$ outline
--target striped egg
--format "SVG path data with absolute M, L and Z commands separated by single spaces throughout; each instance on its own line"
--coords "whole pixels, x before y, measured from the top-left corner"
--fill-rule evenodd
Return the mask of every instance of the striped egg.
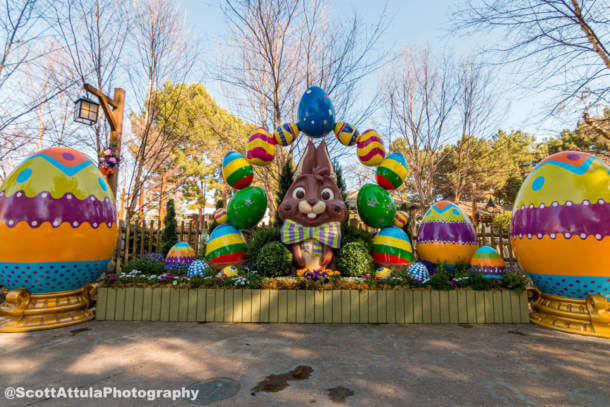
M 425 264 L 417 262 L 412 264 L 408 267 L 408 271 L 410 275 L 412 280 L 422 283 L 426 283 L 430 280 L 430 276 L 429 271 Z
M 476 250 L 476 251 L 473 255 L 470 262 L 472 269 L 486 278 L 490 278 L 501 279 L 506 271 L 505 263 L 503 259 L 494 248 L 487 246 L 483 246 Z
M 398 227 L 402 228 L 407 224 L 408 220 L 408 215 L 406 212 L 402 211 L 397 211 L 395 216 L 393 220 L 393 224 Z
M 70 148 L 56 147 L 40 151 L 26 159 L 5 179 L 0 188 L 0 285 L 9 290 L 23 288 L 34 294 L 40 294 L 76 290 L 97 279 L 105 270 L 113 255 L 118 235 L 114 197 L 105 177 L 86 155 Z
M 406 233 L 401 229 L 394 226 L 390 226 L 378 232 L 373 239 L 372 257 L 377 264 L 389 267 L 405 267 L 409 265 L 413 258 L 413 252 L 410 240 Z
M 195 253 L 192 247 L 186 242 L 179 242 L 172 246 L 167 255 L 165 260 L 166 266 L 186 266 L 191 264 L 195 258 Z
M 358 139 L 357 146 L 357 154 L 361 163 L 367 166 L 376 166 L 380 164 L 385 157 L 385 150 L 381 138 L 375 130 L 370 129 L 362 133 Z
M 289 146 L 299 134 L 298 126 L 294 123 L 285 123 L 277 127 L 274 133 L 274 137 L 276 144 L 283 146 Z
M 228 265 L 237 265 L 243 261 L 246 253 L 247 247 L 243 236 L 236 228 L 229 224 L 225 223 L 216 227 L 210 235 L 205 251 L 205 258 L 212 266 L 218 269 Z
M 407 163 L 402 153 L 396 152 L 386 157 L 379 166 L 376 171 L 376 178 L 377 184 L 388 190 L 392 190 L 398 188 L 403 183 L 407 176 Z
M 247 157 L 251 164 L 261 166 L 267 166 L 273 161 L 275 154 L 275 138 L 263 126 L 253 131 L 248 140 L 247 149 Z
M 227 222 L 228 218 L 226 209 L 222 208 L 220 208 L 215 211 L 214 215 L 214 219 L 217 224 L 223 224 Z
M 610 166 L 594 155 L 577 151 L 566 151 L 551 155 L 540 162 L 525 179 L 516 197 L 511 219 L 511 243 L 520 266 L 531 278 L 535 286 L 544 293 L 574 299 L 584 299 L 591 294 L 600 294 L 610 301 Z
M 238 270 L 236 266 L 231 265 L 229 266 L 223 267 L 220 272 L 217 273 L 216 277 L 220 279 L 232 278 L 237 276 L 238 274 Z
M 250 185 L 253 178 L 253 169 L 249 162 L 238 152 L 233 151 L 226 154 L 222 163 L 222 169 L 223 177 L 230 186 L 236 189 L 241 189 Z
M 376 269 L 375 274 L 375 278 L 378 280 L 383 280 L 387 279 L 391 276 L 392 272 L 390 268 L 384 267 L 380 267 Z
M 348 123 L 344 122 L 338 122 L 334 129 L 334 133 L 336 137 L 343 145 L 347 146 L 351 146 L 356 144 L 360 135 L 356 127 Z
M 450 201 L 438 201 L 425 214 L 419 227 L 417 243 L 417 249 L 420 259 L 433 263 L 444 263 L 448 265 L 454 265 L 460 262 L 469 262 L 478 245 L 478 239 L 474 226 L 461 208 Z

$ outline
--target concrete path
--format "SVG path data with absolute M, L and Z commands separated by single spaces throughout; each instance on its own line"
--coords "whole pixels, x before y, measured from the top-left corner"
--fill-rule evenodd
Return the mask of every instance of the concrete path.
M 59 386 L 101 389 L 108 386 L 116 386 L 121 389 L 177 389 L 215 378 L 228 378 L 218 390 L 207 394 L 208 399 L 216 397 L 233 385 L 240 386 L 237 395 L 208 405 L 221 406 L 431 406 L 470 405 L 499 406 L 610 406 L 610 341 L 562 333 L 530 325 L 314 325 L 259 324 L 92 322 L 60 329 L 22 334 L 0 334 L 0 406 L 26 405 L 47 406 L 145 406 L 194 405 L 187 401 L 101 400 L 71 400 L 35 399 L 6 401 L 2 395 L 8 386 L 36 389 Z M 259 391 L 252 395 L 253 389 L 269 375 L 284 373 L 288 376 L 273 377 L 258 388 L 277 390 L 287 383 L 285 388 L 276 392 Z M 293 377 L 289 372 L 300 366 Z

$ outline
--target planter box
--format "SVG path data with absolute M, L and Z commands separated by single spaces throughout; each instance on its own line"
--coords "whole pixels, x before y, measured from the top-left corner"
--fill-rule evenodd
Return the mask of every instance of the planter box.
M 428 289 L 375 290 L 326 290 L 322 291 L 304 290 L 151 288 L 112 288 L 102 287 L 97 290 L 96 320 L 177 321 L 291 323 L 529 323 L 528 301 L 526 291 L 520 294 L 507 290 L 476 291 L 469 289 L 459 289 L 451 291 L 440 291 Z

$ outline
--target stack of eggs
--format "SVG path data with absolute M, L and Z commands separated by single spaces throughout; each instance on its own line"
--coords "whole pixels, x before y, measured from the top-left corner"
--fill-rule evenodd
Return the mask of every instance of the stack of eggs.
M 520 265 L 542 292 L 568 298 L 582 299 L 591 294 L 600 294 L 610 300 L 610 167 L 598 158 L 588 153 L 568 151 L 552 155 L 541 161 L 524 180 L 515 202 L 511 222 L 511 237 L 513 249 Z
M 62 147 L 56 147 L 41 151 L 25 160 L 5 180 L 0 189 L 0 284 L 8 289 L 24 288 L 35 294 L 74 290 L 96 280 L 106 268 L 114 252 L 117 236 L 116 214 L 113 195 L 105 178 L 91 160 L 79 151 Z
M 166 266 L 173 267 L 178 267 L 187 266 L 191 264 L 195 258 L 195 253 L 191 246 L 186 242 L 179 242 L 172 246 L 167 255 L 165 260 Z
M 420 259 L 433 263 L 444 263 L 448 265 L 454 265 L 459 262 L 469 262 L 478 245 L 478 241 L 475 229 L 468 217 L 460 207 L 448 201 L 441 201 L 434 204 L 426 213 L 419 228 L 417 249 Z

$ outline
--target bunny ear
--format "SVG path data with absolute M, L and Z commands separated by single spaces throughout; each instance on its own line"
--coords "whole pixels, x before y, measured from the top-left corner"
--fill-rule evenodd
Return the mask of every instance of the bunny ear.
M 328 169 L 328 174 L 329 172 L 331 178 L 333 178 L 336 182 L 336 174 L 328 152 L 327 147 L 325 141 L 322 141 L 317 148 L 316 153 L 316 169 Z
M 297 166 L 294 176 L 295 178 L 303 174 L 312 174 L 315 163 L 316 154 L 316 150 L 315 146 L 311 140 L 309 140 L 304 153 L 300 161 Z

